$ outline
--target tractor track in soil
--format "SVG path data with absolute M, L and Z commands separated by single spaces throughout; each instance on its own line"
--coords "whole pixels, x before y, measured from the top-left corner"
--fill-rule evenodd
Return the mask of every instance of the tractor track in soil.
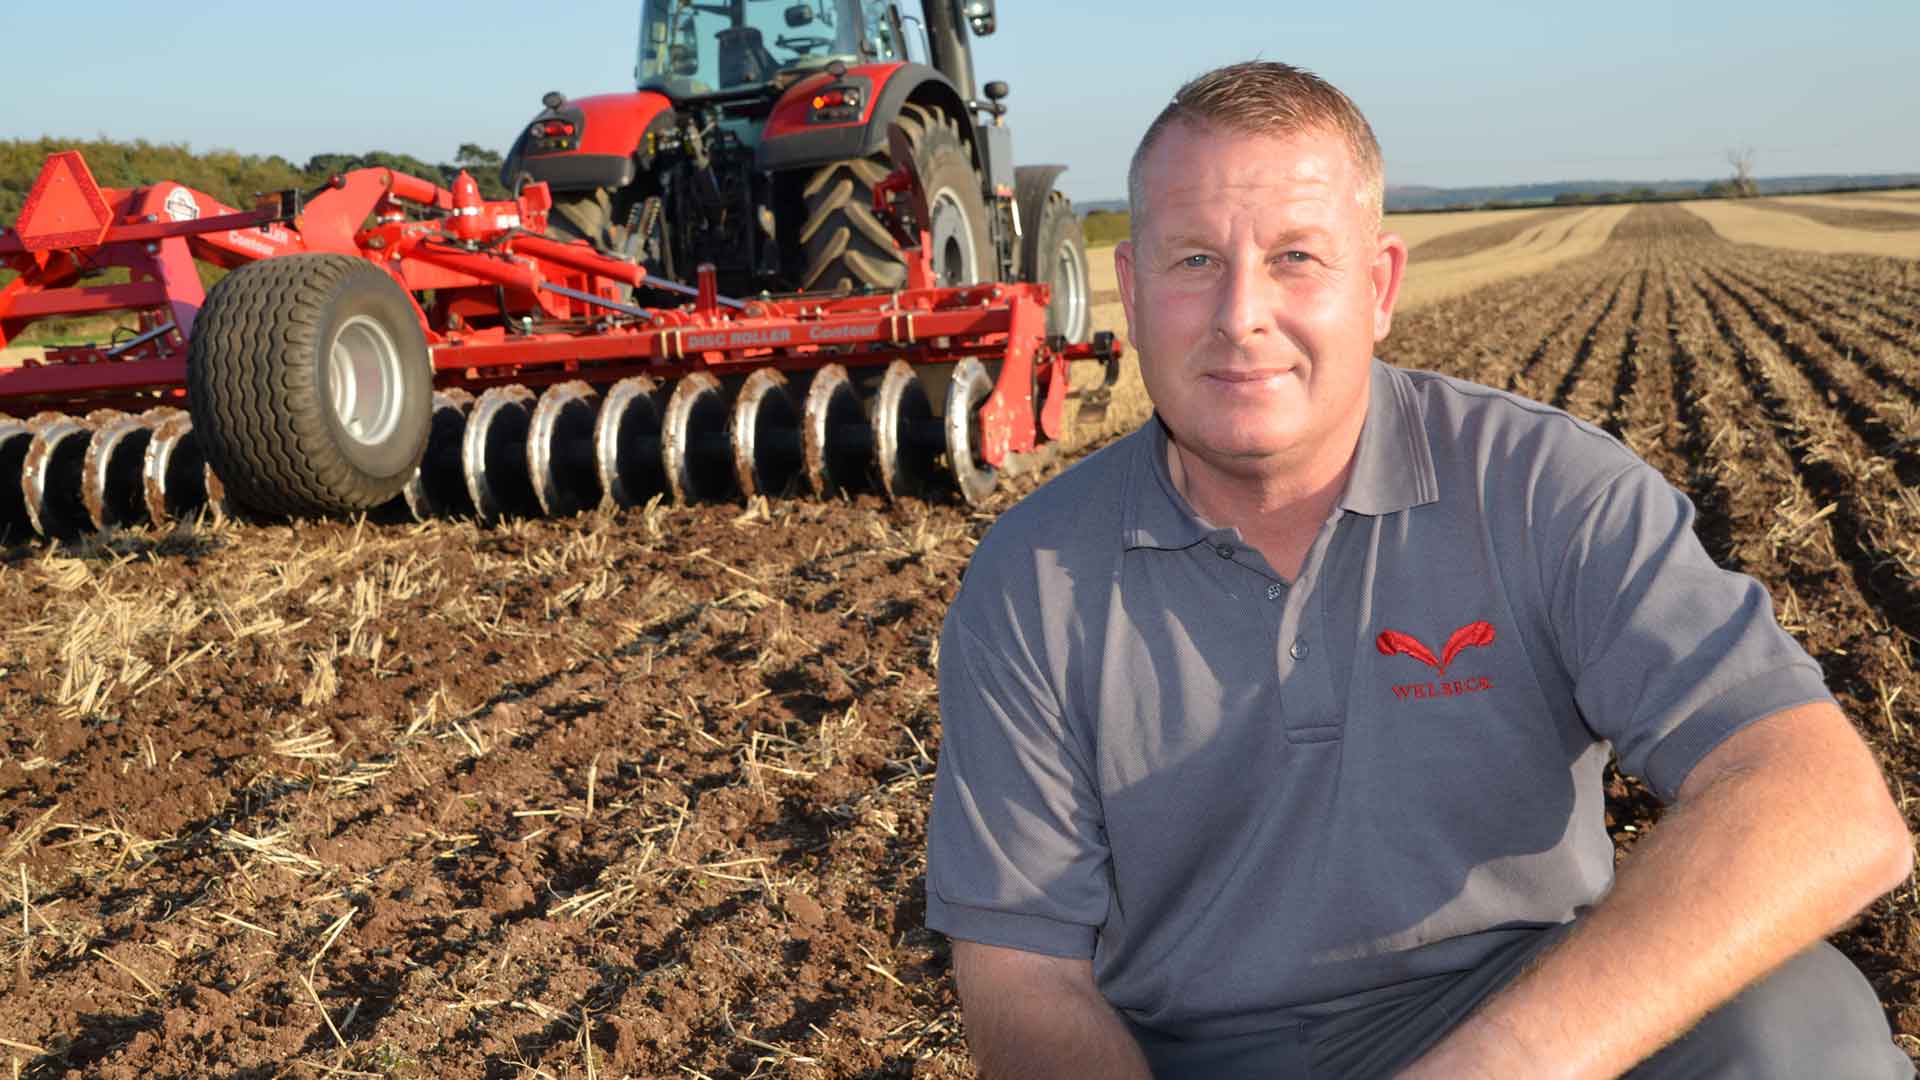
M 1038 481 L 1022 476 L 985 511 L 874 499 L 645 509 L 483 529 L 457 521 L 401 529 L 344 522 L 238 523 L 115 535 L 67 549 L 18 548 L 0 557 L 0 972 L 0 1052 L 31 1077 L 318 1076 L 340 1069 L 385 1076 L 766 1076 L 968 1076 L 944 943 L 922 929 L 925 813 L 939 737 L 934 677 L 941 614 L 993 512 Z M 1920 627 L 1920 499 L 1920 271 L 1897 259 L 1788 253 L 1728 243 L 1684 208 L 1654 205 L 1629 212 L 1599 253 L 1401 315 L 1383 356 L 1540 396 L 1610 430 L 1668 476 L 1698 507 L 1697 530 L 1714 557 L 1761 580 L 1885 765 L 1903 802 L 1920 771 L 1920 686 L 1910 666 Z M 1920 1051 L 1920 895 L 1909 885 L 1877 903 L 1834 941 L 1868 973 L 1908 1051 Z M 1623 852 L 1654 822 L 1657 801 L 1617 775 L 1609 781 L 1609 824 Z

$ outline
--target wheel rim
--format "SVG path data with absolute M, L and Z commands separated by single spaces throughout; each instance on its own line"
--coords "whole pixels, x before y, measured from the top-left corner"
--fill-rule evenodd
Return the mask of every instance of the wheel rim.
M 359 314 L 346 320 L 336 334 L 330 350 L 329 381 L 330 401 L 335 416 L 347 436 L 362 445 L 376 447 L 395 432 L 401 420 L 403 375 L 400 351 L 390 334 L 373 318 Z
M 1052 295 L 1048 310 L 1048 335 L 1061 336 L 1076 342 L 1083 336 L 1088 312 L 1088 271 L 1078 249 L 1071 241 L 1060 244 L 1055 258 L 1050 281 Z
M 933 198 L 928 212 L 931 219 L 929 229 L 936 274 L 942 285 L 970 284 L 979 280 L 977 254 L 974 249 L 974 236 L 964 208 L 955 192 L 944 187 Z

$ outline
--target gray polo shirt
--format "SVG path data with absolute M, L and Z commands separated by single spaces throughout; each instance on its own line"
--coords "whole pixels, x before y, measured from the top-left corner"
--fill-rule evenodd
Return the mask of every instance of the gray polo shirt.
M 939 669 L 943 736 L 929 837 L 928 925 L 953 937 L 1060 956 L 1091 956 L 1101 991 L 1130 1020 L 1186 1039 L 1242 1034 L 1309 1019 L 1416 979 L 1471 968 L 1506 942 L 1569 919 L 1609 889 L 1614 853 L 1604 822 L 1601 777 L 1609 749 L 1667 799 L 1706 752 L 1743 724 L 1790 706 L 1829 698 L 1818 667 L 1777 624 L 1762 586 L 1714 565 L 1692 533 L 1693 506 L 1614 438 L 1561 412 L 1484 386 L 1374 362 L 1369 408 L 1348 486 L 1290 584 L 1236 533 L 1201 520 L 1173 487 L 1157 420 L 1086 459 L 1004 514 L 977 550 L 944 626 Z

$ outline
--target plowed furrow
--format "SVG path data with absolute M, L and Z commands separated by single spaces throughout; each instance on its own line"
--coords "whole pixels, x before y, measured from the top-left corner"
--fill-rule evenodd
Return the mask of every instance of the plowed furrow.
M 1632 324 L 1628 327 L 1626 351 L 1619 366 L 1612 403 L 1604 427 L 1681 486 L 1694 466 L 1677 449 L 1688 426 L 1675 423 L 1674 352 L 1670 331 L 1667 271 L 1663 263 L 1649 263 L 1644 272 Z
M 1781 309 L 1793 325 L 1803 325 L 1834 350 L 1862 365 L 1875 379 L 1884 382 L 1889 390 L 1920 402 L 1920 336 L 1887 330 L 1860 316 L 1858 311 L 1824 298 L 1800 276 L 1769 279 L 1748 269 L 1724 268 L 1732 280 Z
M 1622 334 L 1622 342 L 1618 355 L 1612 361 L 1613 375 L 1612 386 L 1607 393 L 1604 414 L 1599 421 L 1600 425 L 1619 438 L 1625 433 L 1627 408 L 1649 359 L 1642 350 L 1643 325 L 1653 273 L 1649 266 L 1641 266 L 1633 308 L 1626 321 Z M 1593 415 L 1600 415 L 1595 406 L 1576 403 L 1575 408 L 1595 410 Z M 1596 388 L 1590 396 L 1596 403 L 1600 398 L 1600 391 Z M 1603 380 L 1597 374 L 1592 384 L 1597 388 Z
M 1885 542 L 1889 526 L 1908 516 L 1898 496 L 1879 481 L 1892 473 L 1818 396 L 1805 379 L 1733 302 L 1704 280 L 1696 279 L 1693 288 L 1708 308 L 1714 327 L 1732 346 L 1742 376 L 1748 380 L 1770 425 L 1781 433 L 1795 471 L 1827 517 L 1836 550 L 1860 594 L 1872 604 L 1883 625 L 1891 624 L 1912 640 L 1920 640 L 1920 588 L 1904 573 Z M 1804 528 L 1804 519 L 1789 518 L 1787 524 Z
M 1568 266 L 1540 277 L 1500 283 L 1452 300 L 1396 317 L 1393 334 L 1379 346 L 1381 356 L 1399 365 L 1440 371 L 1492 385 L 1503 385 L 1530 349 L 1538 348 L 1542 339 L 1536 325 L 1542 312 L 1567 310 L 1591 289 L 1585 273 Z
M 1543 401 L 1549 396 L 1542 391 L 1555 383 L 1554 374 L 1565 370 L 1558 358 L 1564 355 L 1583 355 L 1583 350 L 1590 348 L 1595 328 L 1617 301 L 1626 276 L 1606 280 L 1592 279 L 1587 296 L 1542 336 L 1506 381 L 1505 389 Z
M 1705 276 L 1721 294 L 1736 303 L 1750 325 L 1759 329 L 1846 424 L 1865 451 L 1890 463 L 1903 484 L 1920 484 L 1920 420 L 1912 409 L 1913 399 L 1897 392 L 1910 389 L 1897 382 L 1888 384 L 1877 381 L 1850 358 L 1838 352 L 1809 324 L 1716 271 L 1708 270 Z
M 1810 270 L 1810 276 L 1851 298 L 1848 302 L 1896 323 L 1911 328 L 1920 327 L 1920 284 L 1909 286 L 1898 272 L 1877 266 L 1841 266 L 1829 261 Z M 1839 256 L 1828 256 L 1833 260 L 1839 260 Z
M 1631 335 L 1643 305 L 1647 274 L 1644 268 L 1637 268 L 1623 275 L 1596 323 L 1581 340 L 1548 402 L 1596 424 L 1605 424 L 1610 413 L 1620 400 L 1625 355 L 1631 347 Z M 1623 303 L 1630 292 L 1633 298 L 1630 303 Z

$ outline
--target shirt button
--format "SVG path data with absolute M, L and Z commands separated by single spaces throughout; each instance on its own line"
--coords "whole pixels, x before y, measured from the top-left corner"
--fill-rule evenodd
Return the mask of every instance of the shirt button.
M 1215 551 L 1218 556 L 1224 559 L 1232 559 L 1235 553 L 1234 548 L 1230 545 L 1222 543 L 1215 547 Z
M 1297 661 L 1303 660 L 1307 657 L 1309 650 L 1308 643 L 1303 639 L 1296 639 L 1289 648 L 1289 655 Z
M 1284 594 L 1285 590 L 1284 586 L 1276 583 L 1268 585 L 1266 591 L 1266 597 L 1270 602 L 1278 599 Z

